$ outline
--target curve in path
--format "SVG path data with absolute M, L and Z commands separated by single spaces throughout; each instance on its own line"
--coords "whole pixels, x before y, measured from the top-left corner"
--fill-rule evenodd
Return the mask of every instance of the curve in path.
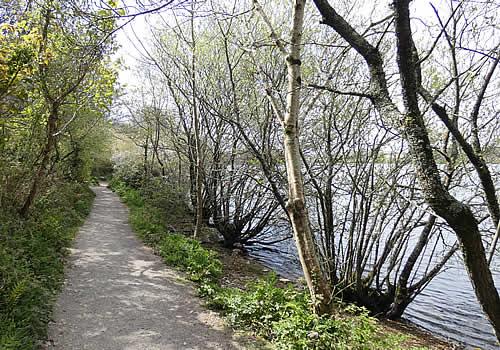
M 190 284 L 184 281 L 180 275 L 170 269 L 136 238 L 128 223 L 128 210 L 114 193 L 104 187 L 95 187 L 96 197 L 92 211 L 80 231 L 71 254 L 64 287 L 56 303 L 53 316 L 54 321 L 49 327 L 49 340 L 45 348 L 63 350 L 121 350 L 226 349 L 231 350 L 244 348 L 223 325 L 222 321 L 213 313 L 204 309 Z

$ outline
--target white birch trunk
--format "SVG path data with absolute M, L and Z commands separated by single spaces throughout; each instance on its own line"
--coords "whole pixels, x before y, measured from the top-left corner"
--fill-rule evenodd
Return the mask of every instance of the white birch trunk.
M 294 0 L 293 25 L 291 35 L 291 48 L 286 58 L 288 77 L 286 111 L 283 119 L 285 156 L 288 184 L 289 188 L 287 208 L 293 228 L 294 237 L 304 274 L 317 313 L 324 313 L 328 311 L 331 295 L 330 287 L 322 272 L 317 254 L 311 229 L 305 200 L 300 152 L 298 121 L 300 110 L 301 76 L 301 63 L 300 58 L 305 4 L 306 0 Z

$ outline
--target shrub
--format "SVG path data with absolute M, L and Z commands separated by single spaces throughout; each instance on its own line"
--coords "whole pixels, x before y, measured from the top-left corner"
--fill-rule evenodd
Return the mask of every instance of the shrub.
M 185 201 L 185 193 L 180 188 L 173 188 L 166 183 L 160 178 L 152 178 L 147 181 L 144 181 L 142 187 L 138 188 L 131 187 L 125 182 L 120 180 L 120 178 L 113 178 L 110 182 L 109 187 L 122 197 L 123 201 L 133 209 L 131 215 L 136 216 L 144 216 L 143 221 L 151 221 L 164 227 L 168 224 L 170 227 L 181 226 L 185 226 L 186 222 L 191 223 L 191 217 L 192 213 Z M 151 213 L 146 212 L 138 214 L 141 208 L 146 208 Z M 136 220 L 131 220 L 132 225 L 136 224 Z M 141 234 L 143 234 L 142 230 L 136 231 Z
M 215 282 L 222 274 L 222 265 L 217 257 L 216 253 L 203 248 L 199 242 L 179 234 L 168 234 L 159 242 L 158 251 L 168 265 L 179 267 L 187 272 L 190 279 L 197 282 Z
M 310 298 L 307 292 L 298 290 L 290 285 L 284 288 L 278 287 L 276 275 L 272 274 L 265 278 L 248 285 L 245 291 L 238 289 L 219 289 L 209 302 L 210 306 L 222 311 L 231 325 L 244 329 L 250 329 L 272 341 L 278 349 L 304 350 L 309 349 L 325 350 L 330 349 L 380 349 L 397 348 L 402 339 L 396 336 L 381 335 L 377 333 L 376 320 L 368 316 L 367 310 L 353 306 L 345 307 L 339 304 L 335 317 L 329 315 L 317 316 L 312 311 Z
M 191 222 L 192 214 L 193 214 L 186 202 L 186 191 L 179 187 L 170 185 L 162 177 L 153 177 L 144 182 L 144 183 L 140 190 L 141 195 L 146 199 L 149 206 L 159 210 L 162 215 L 162 217 L 166 219 L 165 223 L 172 225 L 180 221 L 187 221 Z
M 126 186 L 136 189 L 140 188 L 142 185 L 144 177 L 144 169 L 139 162 L 128 162 L 121 160 L 115 159 L 115 163 L 113 169 L 113 181 L 117 181 L 126 184 Z

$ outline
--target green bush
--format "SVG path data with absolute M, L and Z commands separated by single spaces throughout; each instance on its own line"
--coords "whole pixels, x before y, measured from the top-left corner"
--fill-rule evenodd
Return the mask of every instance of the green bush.
M 192 216 L 192 212 L 187 205 L 185 191 L 181 188 L 167 184 L 164 179 L 157 177 L 155 178 L 151 178 L 144 182 L 141 188 L 141 195 L 148 200 L 147 201 L 150 206 L 159 210 L 164 216 L 166 219 L 168 216 L 168 223 L 172 225 L 174 222 L 186 220 L 191 221 Z
M 58 184 L 57 188 L 38 198 L 32 209 L 32 214 L 26 219 L 17 216 L 12 208 L 2 208 L 0 214 L 0 349 L 34 349 L 38 340 L 45 336 L 53 301 L 64 276 L 64 260 L 77 228 L 89 212 L 94 194 L 86 186 L 75 184 Z
M 113 168 L 113 176 L 112 181 L 124 183 L 128 187 L 136 189 L 140 188 L 142 186 L 144 177 L 144 169 L 142 165 L 134 162 L 130 163 L 126 162 L 126 163 L 115 164 Z M 109 184 L 112 185 L 112 183 Z
M 125 203 L 134 209 L 131 214 L 140 216 L 145 215 L 144 220 L 151 221 L 164 227 L 168 224 L 171 228 L 180 225 L 184 226 L 187 222 L 191 222 L 192 213 L 185 201 L 185 195 L 182 189 L 170 186 L 160 178 L 152 178 L 148 180 L 143 180 L 141 188 L 135 188 L 130 186 L 124 181 L 119 178 L 114 177 L 109 183 L 109 187 L 122 197 Z M 137 214 L 140 209 L 146 207 L 150 214 L 146 213 Z M 138 220 L 130 220 L 133 225 Z
M 179 267 L 187 272 L 190 279 L 197 282 L 215 282 L 222 274 L 222 265 L 214 252 L 204 249 L 199 242 L 185 237 L 179 234 L 170 234 L 163 237 L 158 246 L 158 251 L 168 265 Z
M 296 297 L 297 291 L 293 288 L 275 288 L 275 283 L 276 279 L 275 275 L 270 275 L 268 278 L 257 281 L 259 282 L 250 283 L 245 291 L 238 289 L 229 288 L 221 290 L 211 300 L 209 305 L 224 312 L 230 323 L 235 326 L 245 328 L 250 328 L 266 336 L 272 336 L 271 329 L 271 325 L 275 322 L 279 320 L 285 309 L 289 307 L 289 302 Z
M 297 350 L 316 349 L 320 350 L 335 349 L 381 349 L 397 348 L 402 339 L 396 336 L 379 335 L 375 319 L 368 316 L 368 312 L 364 309 L 352 306 L 345 307 L 339 304 L 336 317 L 330 315 L 318 316 L 312 312 L 311 303 L 308 292 L 300 291 L 290 285 L 284 288 L 278 287 L 276 275 L 272 274 L 266 278 L 248 285 L 245 291 L 238 289 L 220 289 L 210 298 L 209 305 L 214 308 L 222 311 L 229 323 L 237 328 L 250 329 L 272 341 L 276 348 Z

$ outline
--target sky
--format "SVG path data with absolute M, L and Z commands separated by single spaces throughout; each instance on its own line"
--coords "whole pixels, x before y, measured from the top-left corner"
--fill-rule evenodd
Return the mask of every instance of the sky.
M 119 49 L 113 58 L 122 62 L 122 68 L 119 73 L 119 82 L 124 85 L 133 86 L 136 82 L 136 78 L 133 73 L 132 69 L 136 64 L 141 55 L 139 48 L 141 47 L 137 38 L 144 42 L 150 32 L 148 21 L 151 20 L 151 14 L 146 16 L 139 16 L 133 19 L 133 21 L 124 26 L 121 30 L 118 31 L 116 39 L 119 45 Z

